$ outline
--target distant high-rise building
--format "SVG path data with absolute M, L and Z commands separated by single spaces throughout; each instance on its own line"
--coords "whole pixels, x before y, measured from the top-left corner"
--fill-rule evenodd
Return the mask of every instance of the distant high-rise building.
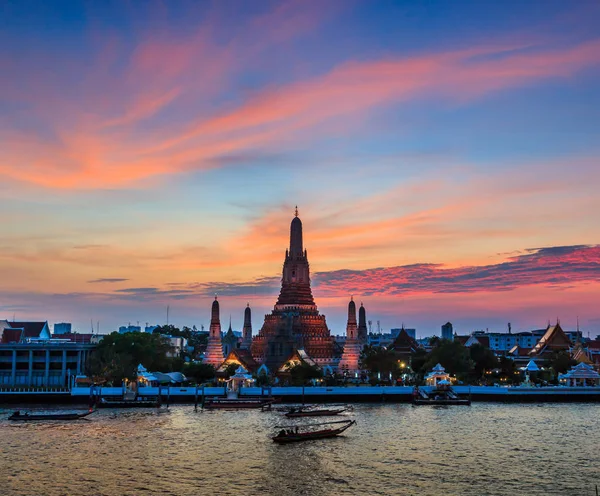
M 441 338 L 444 339 L 452 341 L 454 338 L 453 327 L 451 323 L 447 322 L 446 324 L 442 325 L 441 330 Z
M 120 325 L 118 333 L 123 334 L 133 332 L 141 332 L 141 326 L 127 325 L 129 326 L 121 326 Z
M 57 335 L 60 334 L 66 334 L 71 333 L 72 329 L 72 324 L 70 323 L 55 323 L 53 329 L 53 334 Z

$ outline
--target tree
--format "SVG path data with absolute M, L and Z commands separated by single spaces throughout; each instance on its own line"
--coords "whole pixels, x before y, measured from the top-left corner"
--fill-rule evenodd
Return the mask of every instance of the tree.
M 395 352 L 384 347 L 375 347 L 369 346 L 364 348 L 360 358 L 361 368 L 368 370 L 372 378 L 378 375 L 381 375 L 383 379 L 387 379 L 391 373 L 394 378 L 398 377 L 400 373 L 397 354 Z
M 214 366 L 205 363 L 197 362 L 192 362 L 184 365 L 183 370 L 184 375 L 189 379 L 192 379 L 198 384 L 208 381 L 214 378 L 216 371 Z
M 460 342 L 456 341 L 440 340 L 438 345 L 432 349 L 424 365 L 425 370 L 431 370 L 438 362 L 445 368 L 448 373 L 464 380 L 468 374 L 471 368 L 471 360 L 468 350 Z
M 500 370 L 500 377 L 506 379 L 504 380 L 508 383 L 520 382 L 521 377 L 516 368 L 514 360 L 504 356 L 499 359 L 498 366 Z
M 469 350 L 469 354 L 473 365 L 471 376 L 476 380 L 480 380 L 484 375 L 486 371 L 489 371 L 498 367 L 498 360 L 491 350 L 476 342 Z
M 566 351 L 554 351 L 549 360 L 549 366 L 553 369 L 556 376 L 559 374 L 567 372 L 571 367 L 577 364 L 577 361 L 572 358 L 570 354 Z
M 226 368 L 224 374 L 225 372 L 226 377 L 228 378 L 234 375 L 236 371 L 239 367 L 240 365 L 236 363 L 230 363 Z
M 194 348 L 194 354 L 197 354 L 203 346 L 207 345 L 207 334 L 198 332 L 195 327 L 189 328 L 188 326 L 184 326 L 181 330 L 173 325 L 165 325 L 163 326 L 159 326 L 154 329 L 153 333 L 178 337 L 182 337 L 187 339 L 188 345 Z
M 313 379 L 318 379 L 322 378 L 323 374 L 321 370 L 315 365 L 311 365 L 304 362 L 302 362 L 289 369 L 292 384 L 298 386 L 303 385 L 307 385 Z
M 424 367 L 428 359 L 428 353 L 422 348 L 418 348 L 411 356 L 411 367 L 414 373 L 424 375 L 425 371 Z
M 137 376 L 137 367 L 140 363 L 149 370 L 160 371 L 172 371 L 173 359 L 166 355 L 172 351 L 171 344 L 160 335 L 137 332 L 121 334 L 114 332 L 103 338 L 91 356 L 88 373 L 93 377 L 103 377 L 107 380 L 119 385 L 124 379 L 134 380 Z

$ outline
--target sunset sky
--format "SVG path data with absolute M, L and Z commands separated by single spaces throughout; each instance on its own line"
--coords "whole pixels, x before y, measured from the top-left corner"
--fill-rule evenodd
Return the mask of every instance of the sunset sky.
M 565 328 L 574 329 L 577 317 L 585 334 L 600 335 L 600 4 L 596 1 L 417 2 L 385 1 L 218 1 L 210 2 L 2 2 L 0 16 L 0 319 L 68 321 L 83 333 L 99 320 L 101 333 L 129 323 L 164 323 L 169 305 L 171 324 L 208 326 L 211 300 L 218 292 L 224 328 L 231 314 L 234 329 L 241 328 L 246 301 L 252 305 L 254 333 L 275 302 L 294 206 L 298 205 L 311 267 L 315 299 L 334 334 L 344 333 L 346 305 L 351 295 L 366 306 L 368 318 L 386 330 L 404 324 L 423 336 L 440 333 L 440 325 L 450 320 L 461 335 L 485 328 L 496 331 L 538 329 L 559 318 Z

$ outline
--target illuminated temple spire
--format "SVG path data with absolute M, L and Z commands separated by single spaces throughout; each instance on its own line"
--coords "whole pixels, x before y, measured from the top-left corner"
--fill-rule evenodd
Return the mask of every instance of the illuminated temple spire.
M 282 274 L 282 288 L 275 309 L 283 309 L 289 307 L 299 307 L 316 309 L 310 283 L 310 274 L 307 253 L 303 248 L 303 242 L 302 221 L 298 216 L 298 212 L 296 207 L 295 215 L 291 222 L 290 229 L 290 243 L 289 248 L 286 253 Z
M 295 216 L 291 223 L 290 230 L 290 244 L 289 253 L 290 257 L 301 257 L 304 255 L 303 250 L 302 227 L 302 223 L 298 215 L 298 210 L 296 206 L 295 212 Z
M 252 341 L 252 334 L 251 313 L 251 309 L 248 303 L 244 313 L 243 338 L 242 345 L 241 347 L 245 349 L 250 349 Z
M 352 296 L 348 306 L 348 318 L 346 330 L 346 341 L 344 347 L 344 351 L 339 366 L 339 371 L 343 373 L 345 372 L 356 373 L 359 369 L 359 361 L 361 349 L 362 347 L 358 339 L 358 333 L 356 317 L 356 306 Z
M 216 294 L 215 299 L 212 304 L 211 315 L 211 320 L 207 347 L 203 361 L 216 367 L 218 367 L 222 363 L 224 359 L 221 336 L 220 313 L 219 304 Z
M 361 301 L 361 305 L 359 311 L 358 334 L 358 338 L 359 342 L 363 345 L 367 344 L 367 328 L 366 311 Z

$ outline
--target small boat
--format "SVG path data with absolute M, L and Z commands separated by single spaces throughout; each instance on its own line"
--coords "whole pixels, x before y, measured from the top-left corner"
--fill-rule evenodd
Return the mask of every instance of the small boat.
M 471 401 L 468 399 L 461 399 L 441 398 L 435 399 L 437 398 L 431 398 L 427 399 L 413 399 L 413 405 L 421 406 L 424 405 L 463 405 L 467 406 L 471 404 Z
M 103 408 L 158 408 L 162 405 L 159 399 L 146 400 L 136 399 L 128 400 L 130 399 L 126 399 L 110 400 L 103 397 L 97 404 L 98 407 Z
M 349 410 L 347 408 L 333 409 L 310 409 L 306 410 L 301 407 L 299 408 L 291 408 L 285 415 L 286 417 L 291 418 L 309 417 L 326 416 L 334 416 Z
M 67 413 L 45 414 L 38 414 L 22 413 L 19 411 L 15 411 L 12 415 L 8 417 L 8 420 L 15 421 L 28 421 L 51 420 L 63 421 L 76 420 L 84 418 L 92 414 L 96 410 L 90 410 L 84 413 Z
M 272 437 L 273 441 L 279 444 L 284 444 L 319 439 L 335 437 L 341 434 L 351 426 L 357 423 L 355 420 L 343 420 L 345 421 L 330 422 L 315 424 L 309 424 L 305 426 L 297 426 L 293 428 L 283 428 L 276 436 Z M 305 429 L 311 427 L 332 424 L 344 424 L 336 428 L 330 428 L 318 430 L 311 430 L 303 432 L 298 431 L 300 428 Z
M 205 409 L 257 409 L 270 410 L 274 401 L 273 399 L 237 399 L 231 398 L 227 399 L 223 398 L 223 399 L 216 398 L 214 399 L 207 399 L 202 406 Z

